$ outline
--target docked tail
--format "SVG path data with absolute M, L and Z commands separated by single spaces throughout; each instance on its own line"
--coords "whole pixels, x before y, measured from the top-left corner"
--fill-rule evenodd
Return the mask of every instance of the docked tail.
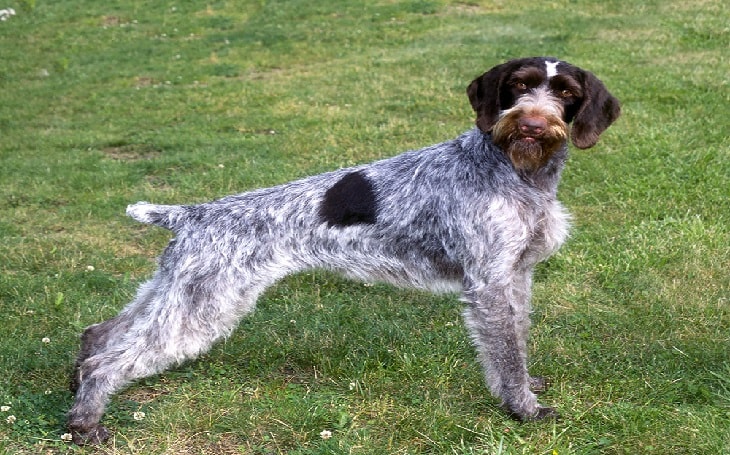
M 187 218 L 187 211 L 184 206 L 174 205 L 157 205 L 142 201 L 128 206 L 126 210 L 126 214 L 134 219 L 143 223 L 156 225 L 176 232 L 185 222 Z

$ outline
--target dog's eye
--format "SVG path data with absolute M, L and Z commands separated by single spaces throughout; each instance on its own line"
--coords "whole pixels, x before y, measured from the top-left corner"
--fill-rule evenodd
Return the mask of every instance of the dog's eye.
M 527 90 L 527 86 L 525 83 L 521 82 L 515 82 L 515 84 L 514 85 L 517 90 L 522 91 Z
M 573 93 L 569 90 L 565 89 L 560 92 L 560 96 L 563 98 L 567 98 L 573 96 Z

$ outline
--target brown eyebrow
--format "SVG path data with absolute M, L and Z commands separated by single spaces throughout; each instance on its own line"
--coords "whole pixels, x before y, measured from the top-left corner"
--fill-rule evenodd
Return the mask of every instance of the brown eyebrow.
M 582 86 L 577 80 L 572 77 L 568 75 L 561 75 L 559 74 L 550 79 L 550 88 L 555 89 L 566 89 L 571 91 L 578 96 L 582 96 L 583 92 Z
M 529 86 L 535 86 L 539 85 L 545 80 L 546 74 L 541 70 L 537 68 L 533 67 L 527 67 L 518 70 L 514 72 L 509 82 L 520 81 L 525 83 Z

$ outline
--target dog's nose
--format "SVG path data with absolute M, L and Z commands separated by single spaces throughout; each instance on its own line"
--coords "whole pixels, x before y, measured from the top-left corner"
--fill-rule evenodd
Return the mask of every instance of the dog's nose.
M 524 117 L 519 119 L 518 124 L 521 133 L 525 135 L 534 137 L 539 136 L 543 134 L 547 127 L 547 122 L 545 118 L 541 117 Z

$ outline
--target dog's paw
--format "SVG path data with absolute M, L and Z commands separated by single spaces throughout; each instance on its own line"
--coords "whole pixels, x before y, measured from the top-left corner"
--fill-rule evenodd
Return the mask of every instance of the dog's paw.
M 540 406 L 538 409 L 536 414 L 528 419 L 528 421 L 545 420 L 545 419 L 556 420 L 560 420 L 560 415 L 557 410 L 553 407 L 546 407 Z
M 79 446 L 88 445 L 97 445 L 105 442 L 110 436 L 110 431 L 101 425 L 97 425 L 85 431 L 71 429 L 72 441 Z
M 555 408 L 551 407 L 538 406 L 537 410 L 531 414 L 523 414 L 512 411 L 510 415 L 513 419 L 517 420 L 523 423 L 536 421 L 541 420 L 560 420 L 560 415 Z
M 522 419 L 520 419 L 524 422 L 533 422 L 539 420 L 560 420 L 560 414 L 557 409 L 549 406 L 538 406 L 537 411 L 535 414 Z

